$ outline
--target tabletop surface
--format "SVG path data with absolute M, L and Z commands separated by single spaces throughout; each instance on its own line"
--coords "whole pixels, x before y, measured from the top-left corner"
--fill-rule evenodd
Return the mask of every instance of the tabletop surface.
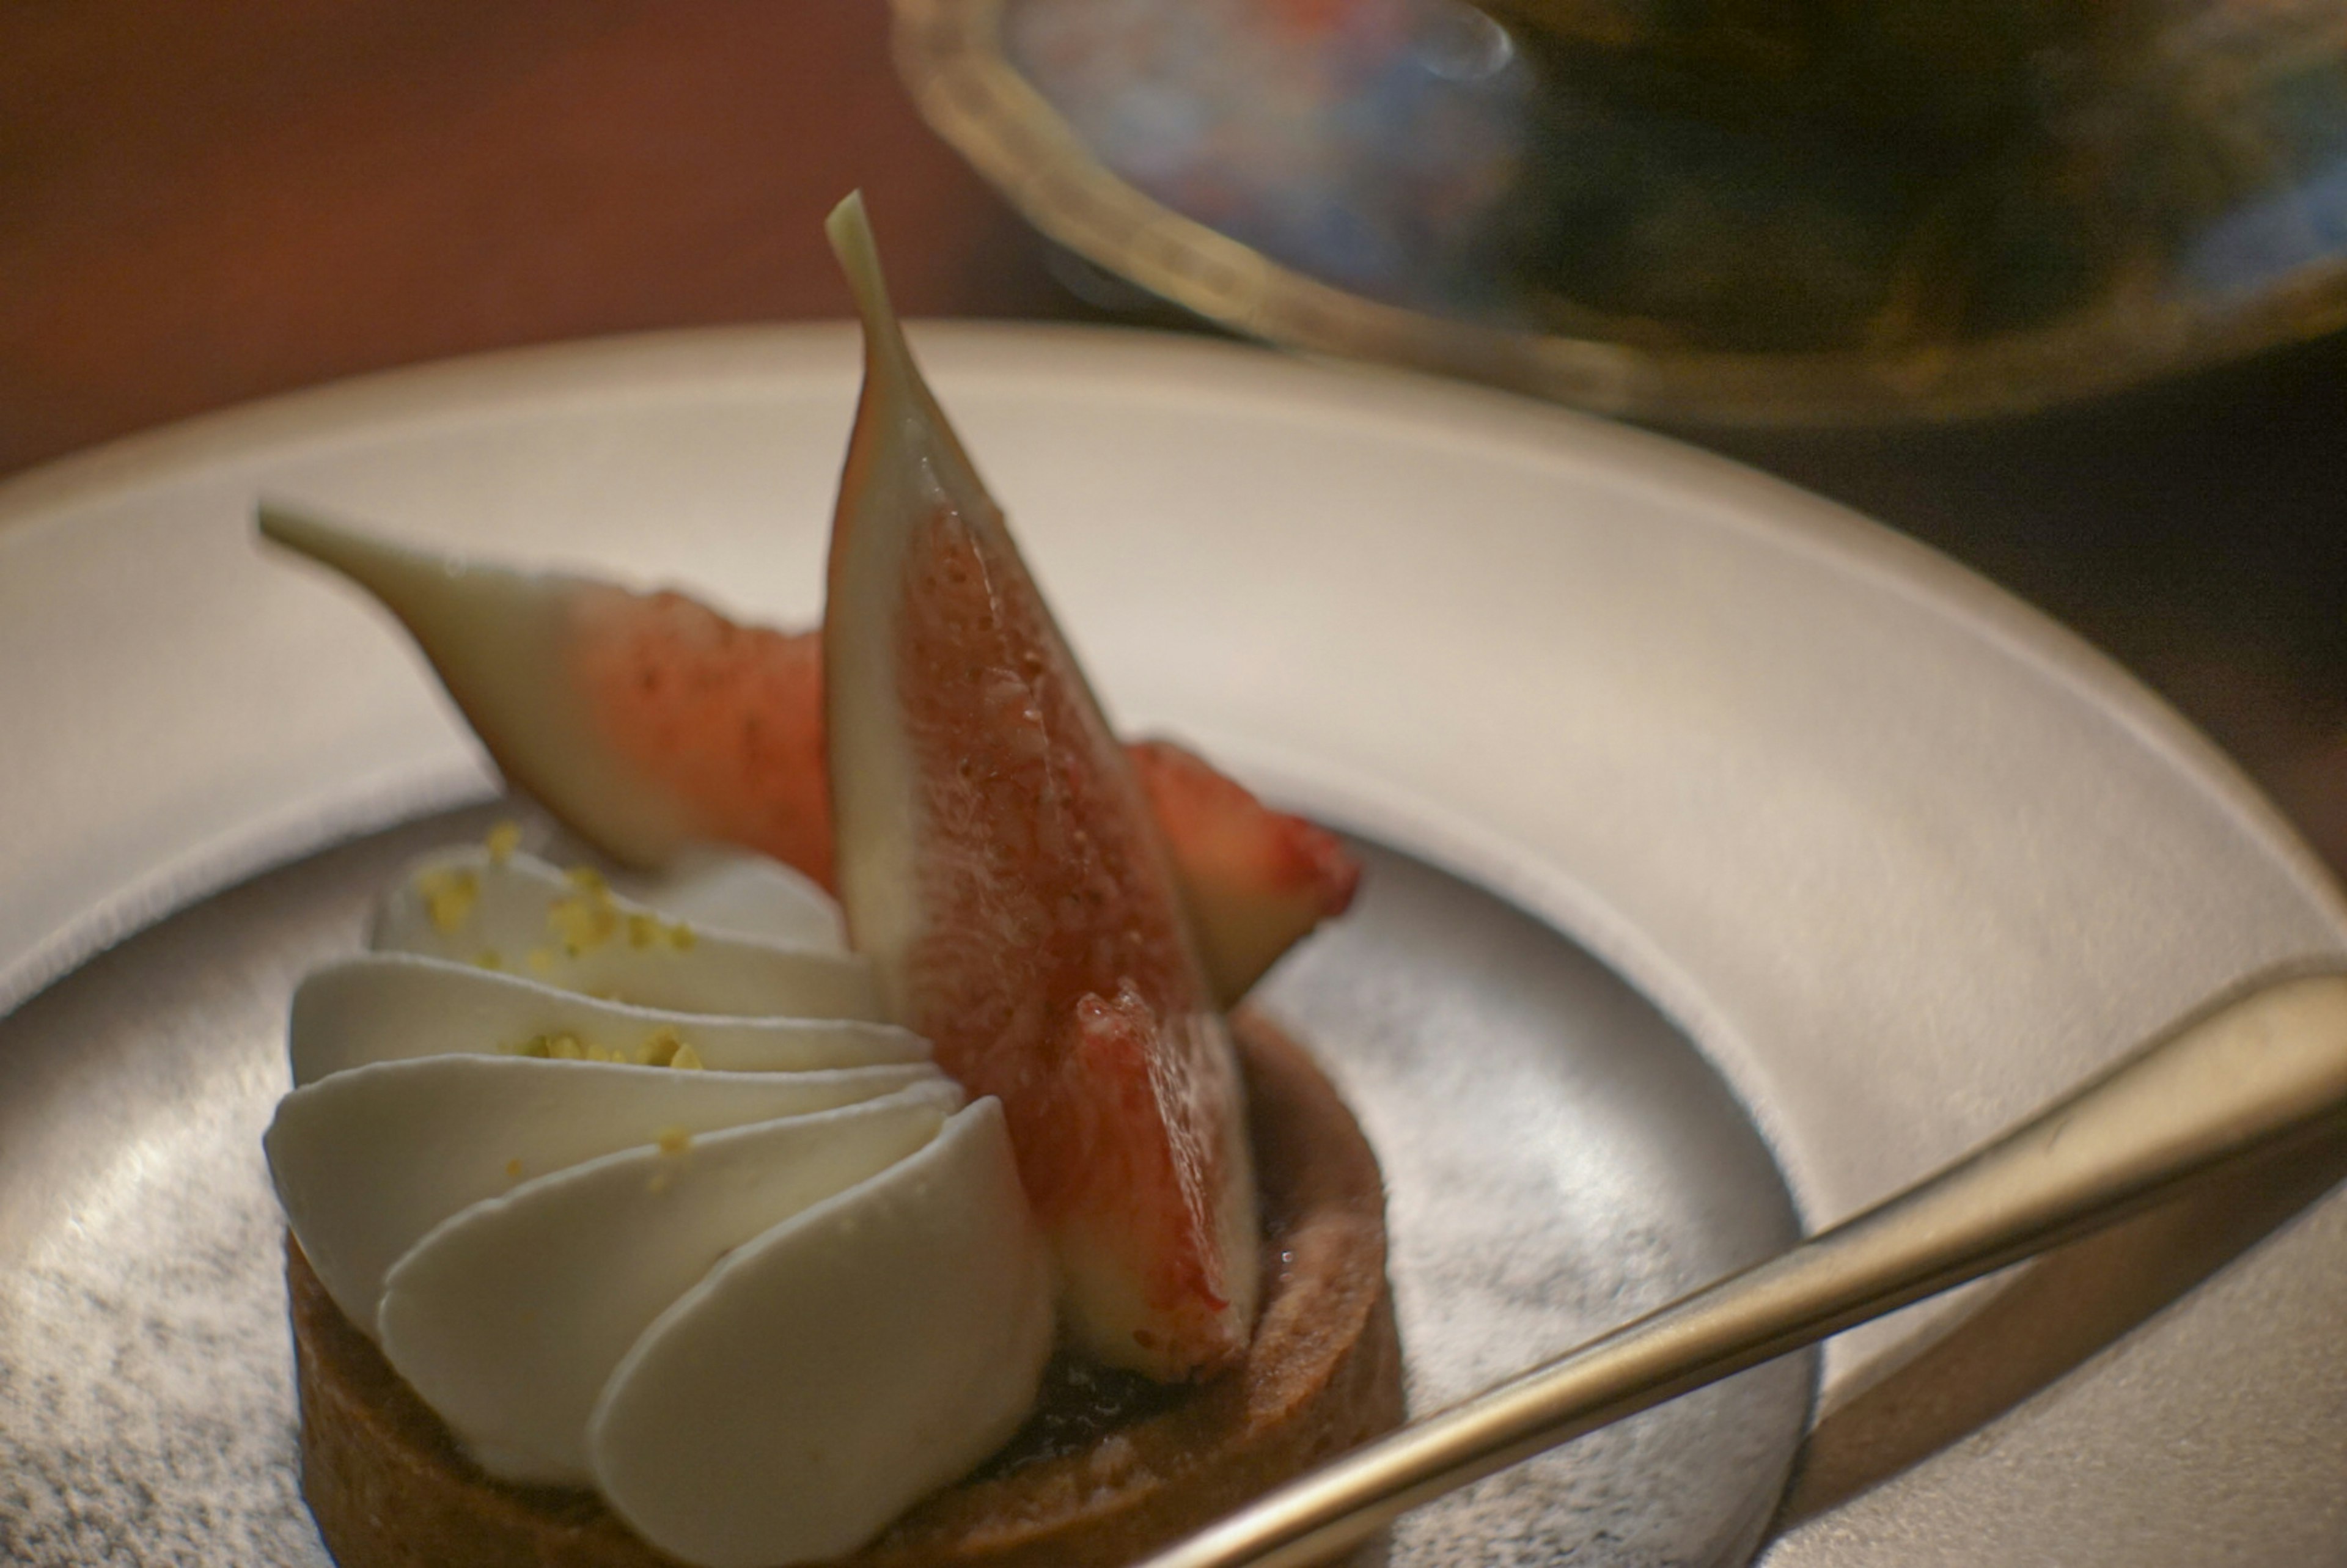
M 918 120 L 895 79 L 879 0 L 580 0 L 556 8 L 511 0 L 246 0 L 188 10 L 115 0 L 0 7 L 0 477 L 87 446 L 207 409 L 378 368 L 528 343 L 671 326 L 844 316 L 848 296 L 815 238 L 820 215 L 849 187 L 866 190 L 907 314 L 1116 322 L 1198 331 L 1051 254 Z M 1798 434 L 1673 431 L 1861 509 L 1949 553 L 2069 624 L 2137 672 L 2236 755 L 2337 870 L 2347 864 L 2347 551 L 2330 548 L 2347 507 L 2347 343 L 2332 341 L 2114 400 L 2019 420 L 1921 429 Z

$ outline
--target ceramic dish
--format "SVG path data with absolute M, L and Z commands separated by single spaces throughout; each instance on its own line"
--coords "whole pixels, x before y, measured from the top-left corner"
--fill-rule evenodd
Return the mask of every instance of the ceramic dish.
M 2204 996 L 2282 960 L 2347 949 L 2347 916 L 2323 873 L 2225 762 L 2127 679 L 2057 629 L 1941 559 L 1819 501 L 1673 445 L 1497 395 L 1147 335 L 932 327 L 917 342 L 1121 721 L 1188 734 L 1261 788 L 1379 845 L 1362 917 L 1278 973 L 1268 1000 L 1314 1036 L 1387 1162 L 1413 1400 L 1427 1409 L 1866 1203 L 1992 1132 Z M 849 331 L 724 332 L 551 349 L 394 374 L 219 415 L 77 458 L 0 488 L 0 1549 L 30 1563 L 319 1560 L 293 1486 L 275 1227 L 256 1139 L 282 1081 L 282 1007 L 302 968 L 352 945 L 372 880 L 418 843 L 477 831 L 491 780 L 405 644 L 351 596 L 253 547 L 251 500 L 269 490 L 447 545 L 689 584 L 743 613 L 803 622 L 815 614 L 824 531 L 857 373 Z M 2334 1196 L 2228 1265 L 2279 1213 L 2270 1196 L 2192 1227 L 2138 1227 L 2095 1254 L 1903 1318 L 1621 1429 L 1427 1512 L 1398 1539 L 1401 1561 L 1718 1562 L 1742 1553 L 1776 1511 L 1770 1564 L 2310 1562 L 2347 1534 L 2347 1358 L 2334 1330 L 2347 1269 L 2347 1201 Z M 1801 1479 L 1778 1505 L 1815 1388 Z

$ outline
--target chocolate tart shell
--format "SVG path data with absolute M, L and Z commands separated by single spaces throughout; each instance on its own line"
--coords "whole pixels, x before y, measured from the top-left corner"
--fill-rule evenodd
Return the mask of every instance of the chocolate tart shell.
M 1387 1276 L 1382 1186 L 1374 1156 L 1347 1108 L 1302 1048 L 1256 1013 L 1232 1019 L 1249 1094 L 1250 1122 L 1266 1227 L 1263 1310 L 1245 1362 L 1065 1451 L 986 1470 L 919 1502 L 862 1551 L 836 1562 L 854 1567 L 1103 1568 L 1130 1562 L 1195 1531 L 1264 1491 L 1399 1424 L 1402 1412 L 1400 1356 Z M 674 1562 L 634 1536 L 591 1492 L 515 1487 L 491 1479 L 466 1459 L 442 1423 L 335 1307 L 289 1236 L 287 1266 L 301 1405 L 303 1494 L 340 1568 L 651 1568 Z

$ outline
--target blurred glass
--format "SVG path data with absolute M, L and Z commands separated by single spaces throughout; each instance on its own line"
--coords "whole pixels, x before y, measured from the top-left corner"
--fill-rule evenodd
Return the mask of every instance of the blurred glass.
M 898 0 L 900 58 L 926 112 L 1046 230 L 1091 259 L 1205 315 L 1273 341 L 1421 364 L 1620 411 L 1753 422 L 1892 417 L 2023 407 L 2149 378 L 2332 329 L 2347 317 L 2347 6 L 2323 0 Z

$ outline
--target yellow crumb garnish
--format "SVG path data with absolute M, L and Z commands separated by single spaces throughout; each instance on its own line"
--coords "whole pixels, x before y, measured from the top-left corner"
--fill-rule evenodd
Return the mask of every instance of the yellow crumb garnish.
M 689 924 L 679 922 L 669 927 L 669 940 L 677 952 L 689 951 L 693 948 L 697 940 L 694 931 Z
M 608 884 L 603 875 L 590 866 L 579 865 L 568 868 L 564 874 L 565 879 L 574 887 L 589 894 L 602 893 L 608 889 Z
M 585 1059 L 585 1053 L 579 1040 L 573 1035 L 562 1032 L 548 1039 L 548 1055 L 553 1059 L 575 1061 Z
M 663 1026 L 648 1036 L 639 1050 L 638 1061 L 643 1065 L 670 1066 L 680 1050 L 683 1048 L 683 1043 L 672 1027 Z
M 673 1155 L 684 1153 L 691 1146 L 692 1135 L 684 1127 L 672 1125 L 661 1129 L 656 1135 L 657 1145 L 662 1153 Z
M 706 1065 L 690 1042 L 680 1042 L 667 1065 L 676 1071 L 703 1071 Z
M 527 965 L 533 973 L 543 974 L 549 972 L 554 968 L 555 955 L 551 948 L 538 947 L 531 949 L 527 956 Z
M 497 948 L 484 948 L 472 959 L 476 967 L 491 971 L 501 971 L 504 967 L 502 956 Z
M 522 1173 L 523 1168 L 522 1162 L 518 1158 L 508 1159 L 504 1167 L 505 1174 L 510 1179 L 518 1179 Z
M 510 820 L 503 820 L 491 826 L 486 837 L 486 847 L 492 864 L 501 866 L 506 864 L 519 846 L 522 835 L 519 825 Z
M 663 934 L 661 923 L 656 917 L 647 913 L 638 912 L 630 914 L 627 919 L 627 930 L 630 946 L 637 949 L 649 948 L 660 941 Z
M 548 914 L 548 927 L 560 939 L 566 950 L 574 957 L 599 947 L 611 939 L 620 929 L 621 917 L 608 890 L 600 886 L 599 879 L 593 886 L 551 903 Z M 592 877 L 595 874 L 584 867 L 579 870 Z M 573 873 L 575 886 L 579 872 Z
M 518 1056 L 542 1059 L 549 1055 L 549 1042 L 548 1035 L 538 1034 L 517 1044 L 504 1048 L 507 1053 Z
M 427 916 L 435 930 L 444 935 L 453 935 L 463 928 L 477 902 L 479 890 L 477 875 L 468 868 L 440 867 L 419 873 L 415 886 L 425 903 Z

